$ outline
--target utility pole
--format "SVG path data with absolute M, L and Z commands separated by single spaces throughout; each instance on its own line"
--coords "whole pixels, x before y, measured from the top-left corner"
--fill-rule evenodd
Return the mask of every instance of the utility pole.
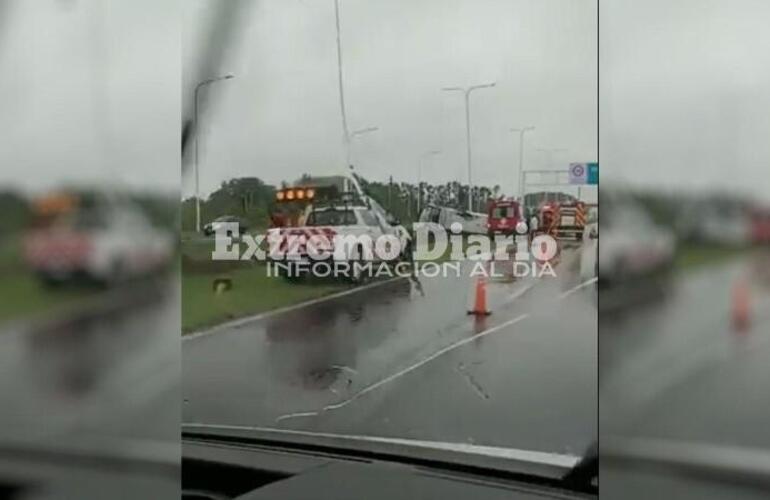
M 194 129 L 195 133 L 194 146 L 195 184 L 196 214 L 196 232 L 200 232 L 201 218 L 200 213 L 199 168 L 199 148 L 198 146 L 199 142 L 198 138 L 201 133 L 201 129 L 199 125 L 199 92 L 201 88 L 221 80 L 232 79 L 235 75 L 228 74 L 226 75 L 212 78 L 199 82 L 196 86 L 194 92 Z
M 343 64 L 341 42 L 340 17 L 339 12 L 339 0 L 334 0 L 335 14 L 336 40 L 338 75 L 338 80 L 339 98 L 341 114 L 344 145 L 345 149 L 346 165 L 350 165 L 350 136 L 347 121 L 343 80 Z

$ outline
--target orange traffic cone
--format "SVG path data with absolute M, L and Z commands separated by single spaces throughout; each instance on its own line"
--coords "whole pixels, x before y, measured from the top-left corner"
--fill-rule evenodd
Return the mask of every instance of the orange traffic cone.
M 738 332 L 745 332 L 750 327 L 750 293 L 749 288 L 745 280 L 740 280 L 735 285 L 733 289 L 732 300 L 732 320 L 734 330 Z
M 475 295 L 473 308 L 467 312 L 468 314 L 481 315 L 485 316 L 491 314 L 491 311 L 487 308 L 486 291 L 486 279 L 482 276 L 477 276 L 475 287 Z

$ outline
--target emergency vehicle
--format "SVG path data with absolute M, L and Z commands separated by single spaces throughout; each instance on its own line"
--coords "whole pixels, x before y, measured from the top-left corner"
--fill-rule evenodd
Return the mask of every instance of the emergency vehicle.
M 81 196 L 64 193 L 49 195 L 37 200 L 33 206 L 33 224 L 24 237 L 23 254 L 27 267 L 47 285 L 59 285 L 84 279 L 108 285 L 117 284 L 128 278 L 158 270 L 170 262 L 174 247 L 174 240 L 168 232 L 155 228 L 139 207 L 131 203 L 112 200 L 88 200 Z
M 539 231 L 543 233 L 549 234 L 556 238 L 570 240 L 581 241 L 587 218 L 587 205 L 581 201 L 572 201 L 570 202 L 546 202 L 540 205 L 538 212 Z
M 400 243 L 400 252 L 394 260 L 411 260 L 412 246 L 411 237 L 404 227 L 374 199 L 359 192 L 339 192 L 337 187 L 297 186 L 281 189 L 276 192 L 276 209 L 271 217 L 275 226 L 268 230 L 267 242 L 277 242 L 270 250 L 270 259 L 285 261 L 287 265 L 296 266 L 302 263 L 312 264 L 307 247 L 308 240 L 315 235 L 322 250 L 334 255 L 334 237 L 359 236 L 368 236 L 361 241 L 376 242 L 378 237 L 388 234 L 396 237 Z M 358 243 L 352 247 L 344 249 L 347 263 L 377 261 L 373 245 L 369 248 L 363 248 L 364 243 Z M 356 283 L 364 278 L 353 274 L 350 279 Z M 285 259 L 288 254 L 293 254 L 291 259 Z
M 509 235 L 518 232 L 523 235 L 527 230 L 526 224 L 521 209 L 520 204 L 516 201 L 508 199 L 491 200 L 488 206 L 487 223 L 487 231 L 490 236 L 500 233 L 505 235 Z

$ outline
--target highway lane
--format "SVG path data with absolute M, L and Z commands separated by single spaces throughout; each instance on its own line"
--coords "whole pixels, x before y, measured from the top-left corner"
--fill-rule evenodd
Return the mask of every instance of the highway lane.
M 559 277 L 525 278 L 513 282 L 493 281 L 488 288 L 491 316 L 479 318 L 467 316 L 473 282 L 466 276 L 398 280 L 351 295 L 200 336 L 183 342 L 183 421 L 190 422 L 277 427 L 332 432 L 493 444 L 530 449 L 580 453 L 596 436 L 596 341 L 597 319 L 594 289 L 588 285 L 564 295 L 579 282 L 564 261 Z
M 664 294 L 645 302 L 631 301 L 628 307 L 610 317 L 603 316 L 600 332 L 600 439 L 633 439 L 681 447 L 683 455 L 693 461 L 707 458 L 697 451 L 684 452 L 690 445 L 716 447 L 711 459 L 740 461 L 741 453 L 770 449 L 770 433 L 766 424 L 770 419 L 770 401 L 767 383 L 770 378 L 770 283 L 767 279 L 770 261 L 767 254 L 759 253 L 717 265 L 705 266 L 697 270 L 677 273 L 672 277 Z M 698 476 L 670 467 L 619 464 L 604 461 L 601 466 L 602 496 L 611 499 L 677 498 L 696 499 L 747 498 L 767 498 L 767 491 L 760 485 L 749 482 L 728 481 L 712 472 Z M 746 330 L 735 329 L 732 319 L 735 286 L 745 282 L 749 291 L 749 324 Z M 745 466 L 758 466 L 762 461 L 750 460 Z
M 101 299 L 70 313 L 7 326 L 0 334 L 0 399 L 4 402 L 0 415 L 0 443 L 6 439 L 45 443 L 59 436 L 80 435 L 96 438 L 144 439 L 175 441 L 178 437 L 180 390 L 179 386 L 180 362 L 178 337 L 180 328 L 178 283 L 173 279 L 167 279 L 131 285 L 103 294 Z
M 673 278 L 665 295 L 650 303 L 638 305 L 601 323 L 600 360 L 601 432 L 641 437 L 670 438 L 770 447 L 770 432 L 756 432 L 770 416 L 770 399 L 763 381 L 770 380 L 767 363 L 756 363 L 756 357 L 767 355 L 770 338 L 770 291 L 755 271 L 765 257 L 752 256 L 680 275 Z M 732 324 L 732 295 L 736 283 L 743 279 L 750 288 L 751 322 L 747 332 L 737 331 Z

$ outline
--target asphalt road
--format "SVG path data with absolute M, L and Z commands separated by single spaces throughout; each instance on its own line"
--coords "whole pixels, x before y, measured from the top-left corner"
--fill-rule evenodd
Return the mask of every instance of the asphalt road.
M 756 433 L 760 422 L 770 418 L 770 399 L 764 381 L 770 380 L 770 364 L 754 362 L 757 356 L 767 356 L 770 339 L 770 290 L 755 271 L 761 262 L 755 255 L 746 258 L 673 276 L 662 294 L 642 303 L 635 303 L 619 314 L 602 318 L 600 344 L 601 431 L 638 437 L 669 438 L 770 447 L 770 432 Z M 750 324 L 746 331 L 737 330 L 732 323 L 733 289 L 739 281 L 745 282 L 750 290 Z M 757 425 L 751 428 L 752 413 Z
M 611 316 L 602 316 L 600 335 L 600 417 L 601 439 L 618 438 L 657 442 L 682 447 L 706 445 L 719 450 L 712 458 L 732 460 L 732 449 L 770 451 L 770 400 L 768 386 L 770 379 L 770 282 L 770 260 L 767 255 L 759 254 L 674 275 L 664 289 L 649 295 L 645 300 L 630 299 L 627 307 Z M 614 467 L 609 464 L 601 471 L 602 498 L 767 498 L 767 490 L 755 484 L 723 481 L 713 472 L 702 477 L 691 477 L 673 468 L 636 466 Z M 748 292 L 748 324 L 746 329 L 735 328 L 733 321 L 735 290 L 742 282 Z M 692 461 L 703 456 L 690 456 Z
M 491 316 L 478 318 L 467 315 L 473 282 L 464 272 L 462 277 L 419 277 L 419 283 L 403 278 L 289 312 L 244 322 L 185 339 L 183 343 L 183 421 L 200 423 L 241 425 L 494 445 L 544 451 L 581 454 L 597 436 L 597 312 L 594 286 L 575 287 L 580 284 L 569 263 L 577 254 L 566 254 L 555 277 L 525 278 L 510 283 L 495 279 L 488 287 Z
M 169 442 L 178 440 L 180 387 L 179 382 L 180 366 L 178 337 L 180 328 L 178 287 L 171 279 L 158 282 L 142 283 L 106 293 L 89 305 L 66 316 L 39 318 L 35 321 L 6 326 L 0 333 L 0 398 L 3 408 L 0 412 L 0 445 L 7 440 L 45 443 L 62 436 L 83 435 L 90 439 L 99 438 L 157 440 Z

